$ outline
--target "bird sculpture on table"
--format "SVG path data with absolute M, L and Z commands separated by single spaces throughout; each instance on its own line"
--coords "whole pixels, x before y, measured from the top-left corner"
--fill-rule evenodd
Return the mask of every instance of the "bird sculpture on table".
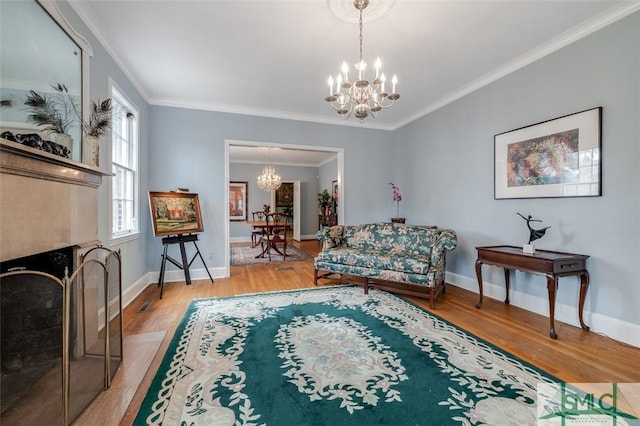
M 529 215 L 526 217 L 518 212 L 516 213 L 525 220 L 526 220 L 527 226 L 530 232 L 530 235 L 528 244 L 531 244 L 532 241 L 539 239 L 546 234 L 546 230 L 550 228 L 550 226 L 545 227 L 540 229 L 535 229 L 531 227 L 531 222 L 543 222 L 540 220 L 533 219 L 531 215 Z

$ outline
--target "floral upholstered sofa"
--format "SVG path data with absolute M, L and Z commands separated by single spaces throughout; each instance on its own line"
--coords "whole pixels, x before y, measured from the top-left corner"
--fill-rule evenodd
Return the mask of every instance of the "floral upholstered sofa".
M 451 230 L 387 223 L 368 224 L 347 226 L 340 225 L 322 229 L 315 234 L 323 243 L 322 249 L 314 260 L 314 284 L 317 285 L 319 278 L 325 278 L 333 274 L 341 274 L 360 277 L 366 295 L 370 284 L 374 287 L 394 292 L 429 298 L 431 307 L 435 308 L 435 299 L 444 289 L 446 251 L 455 249 L 457 242 L 457 235 Z

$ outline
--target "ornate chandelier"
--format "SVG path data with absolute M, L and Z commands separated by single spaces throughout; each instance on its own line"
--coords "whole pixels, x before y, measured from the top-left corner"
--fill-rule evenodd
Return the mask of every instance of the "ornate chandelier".
M 375 78 L 371 83 L 365 79 L 365 72 L 367 64 L 362 60 L 363 28 L 363 11 L 369 4 L 370 0 L 354 0 L 353 6 L 359 11 L 359 32 L 360 60 L 355 65 L 359 79 L 352 84 L 349 80 L 347 63 L 343 62 L 340 73 L 336 78 L 334 92 L 334 80 L 330 75 L 328 82 L 330 95 L 326 97 L 325 101 L 329 102 L 333 109 L 345 119 L 349 118 L 352 114 L 362 122 L 367 116 L 371 115 L 375 118 L 377 111 L 391 107 L 400 96 L 396 91 L 397 78 L 395 74 L 392 79 L 392 89 L 391 94 L 385 91 L 386 76 L 380 72 L 381 62 L 379 57 L 374 64 L 375 70 Z
M 257 178 L 257 184 L 260 189 L 270 192 L 276 190 L 280 187 L 282 183 L 282 179 L 276 172 L 274 165 L 266 165 L 263 169 L 261 174 Z M 270 161 L 270 148 L 268 152 L 269 156 L 269 163 Z
M 257 184 L 259 188 L 266 191 L 270 191 L 278 189 L 282 183 L 281 177 L 276 173 L 275 166 L 270 165 L 264 167 L 261 175 L 258 176 L 257 180 Z

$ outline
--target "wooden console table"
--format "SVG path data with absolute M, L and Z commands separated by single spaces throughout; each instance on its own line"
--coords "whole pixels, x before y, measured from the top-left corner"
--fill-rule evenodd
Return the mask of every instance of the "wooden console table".
M 559 277 L 576 275 L 580 277 L 580 288 L 578 314 L 581 327 L 588 332 L 589 328 L 583 321 L 583 309 L 589 282 L 589 276 L 586 267 L 586 260 L 589 256 L 585 255 L 543 250 L 537 250 L 532 254 L 524 253 L 522 247 L 506 246 L 488 246 L 484 247 L 477 247 L 477 258 L 475 266 L 479 289 L 479 302 L 474 306 L 481 308 L 483 301 L 483 288 L 481 266 L 487 264 L 503 267 L 505 276 L 506 292 L 505 304 L 509 304 L 509 296 L 510 270 L 515 269 L 536 274 L 546 275 L 549 301 L 550 337 L 556 340 L 557 336 L 554 324 L 554 316 L 555 300 Z
M 321 229 L 325 227 L 327 227 L 336 226 L 338 221 L 337 218 L 337 214 L 332 213 L 328 215 L 318 215 L 318 219 L 319 223 L 318 228 Z

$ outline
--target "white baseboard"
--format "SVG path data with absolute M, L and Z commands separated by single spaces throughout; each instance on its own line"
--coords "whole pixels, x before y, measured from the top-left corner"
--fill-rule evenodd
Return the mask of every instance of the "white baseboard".
M 130 286 L 125 289 L 122 294 L 122 305 L 123 309 L 131 303 L 150 283 L 149 277 L 150 273 L 147 273 L 143 275 Z M 98 312 L 98 326 L 100 331 L 105 326 L 104 315 L 104 307 L 101 307 Z M 110 301 L 110 311 L 112 314 L 112 319 L 118 314 L 117 298 Z
M 585 310 L 583 314 L 585 323 L 589 326 L 592 332 L 604 334 L 612 338 L 640 348 L 640 325 L 631 323 Z M 549 310 L 549 300 L 510 289 L 510 304 L 541 315 L 548 316 Z M 555 320 L 571 325 L 579 327 L 577 306 L 556 303 L 555 310 Z M 478 294 L 478 284 L 476 279 L 453 273 L 446 272 L 446 282 L 453 285 L 473 292 Z M 504 301 L 505 297 L 505 284 L 498 285 L 483 280 L 483 297 Z
M 151 274 L 148 272 L 143 275 L 123 292 L 123 308 L 129 304 L 139 295 L 146 289 L 151 282 Z
M 173 270 L 169 270 L 165 271 L 164 282 L 176 282 L 185 280 L 184 271 L 177 269 Z M 191 269 L 189 269 L 191 280 L 209 280 L 209 277 L 205 268 Z M 227 270 L 223 267 L 218 267 L 216 268 L 208 268 L 212 278 L 215 280 L 217 278 L 223 278 L 227 276 Z M 147 274 L 150 278 L 148 284 L 157 283 L 159 278 L 159 271 L 154 271 Z
M 153 271 L 143 275 L 130 286 L 125 289 L 122 296 L 123 300 L 123 309 L 127 306 L 149 286 L 158 282 L 159 275 L 159 271 Z M 184 272 L 181 270 L 169 270 L 165 272 L 165 282 L 173 282 L 184 281 Z M 210 279 L 206 271 L 203 267 L 198 269 L 190 269 L 190 275 L 193 280 Z M 209 268 L 209 271 L 214 279 L 227 277 L 226 268 L 219 267 L 221 268 Z M 104 308 L 101 308 L 100 315 L 104 314 Z
M 229 239 L 230 243 L 250 243 L 251 241 L 251 237 L 249 236 L 243 236 L 239 237 L 230 237 Z

